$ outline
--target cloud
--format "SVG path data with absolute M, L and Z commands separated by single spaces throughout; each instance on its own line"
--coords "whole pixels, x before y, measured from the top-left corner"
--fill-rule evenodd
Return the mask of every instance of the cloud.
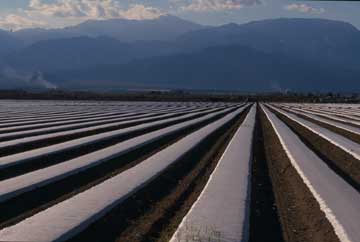
M 141 20 L 142 19 L 154 19 L 164 14 L 164 12 L 157 8 L 147 6 L 140 4 L 132 4 L 126 9 L 121 7 L 119 1 L 111 0 L 57 0 L 54 2 L 49 3 L 42 0 L 30 0 L 28 7 L 25 9 L 19 9 L 17 14 L 8 15 L 1 19 L 0 20 L 0 27 L 7 28 L 18 29 L 32 27 L 42 27 L 46 26 L 46 23 L 52 22 L 55 20 L 62 20 L 59 22 L 70 23 L 76 23 L 91 19 L 112 19 L 116 18 L 133 19 Z
M 284 7 L 284 8 L 289 11 L 297 11 L 302 13 L 317 14 L 321 14 L 325 12 L 325 9 L 323 8 L 315 8 L 306 4 L 291 4 Z
M 29 6 L 29 13 L 35 13 L 53 17 L 73 17 L 93 19 L 125 18 L 138 19 L 143 19 L 156 18 L 163 14 L 162 10 L 152 7 L 148 7 L 141 4 L 133 4 L 126 10 L 121 7 L 118 1 L 110 0 L 58 0 L 54 3 L 45 4 L 40 0 L 31 0 Z
M 144 19 L 154 19 L 159 17 L 160 16 L 165 14 L 164 12 L 157 8 L 152 7 L 148 7 L 141 4 L 134 4 L 130 6 L 130 8 L 123 12 L 122 12 L 121 16 L 124 18 L 129 19 L 139 20 Z
M 239 9 L 245 6 L 249 6 L 259 4 L 261 3 L 260 0 L 192 0 L 190 3 L 185 6 L 180 7 L 184 11 L 202 12 L 217 11 L 230 10 Z
M 33 19 L 19 15 L 14 14 L 10 14 L 1 19 L 0 20 L 0 26 L 6 29 L 18 29 L 20 25 L 23 28 L 42 27 L 46 26 L 46 23 L 42 21 Z
M 113 18 L 120 17 L 122 10 L 118 2 L 111 0 L 58 0 L 53 3 L 45 3 L 41 0 L 31 0 L 27 12 L 30 13 L 34 13 L 52 17 L 74 17 L 101 18 Z

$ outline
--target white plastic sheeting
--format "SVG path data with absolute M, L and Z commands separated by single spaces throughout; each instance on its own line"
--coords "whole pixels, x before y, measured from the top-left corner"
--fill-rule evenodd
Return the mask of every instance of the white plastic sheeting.
M 231 241 L 244 242 L 248 241 L 249 233 L 250 186 L 251 174 L 250 170 L 251 166 L 253 133 L 255 124 L 256 107 L 254 104 L 243 123 L 239 128 L 229 144 L 201 194 L 188 213 L 183 219 L 180 225 L 170 241 L 171 242 L 187 242 L 206 241 L 227 242 Z

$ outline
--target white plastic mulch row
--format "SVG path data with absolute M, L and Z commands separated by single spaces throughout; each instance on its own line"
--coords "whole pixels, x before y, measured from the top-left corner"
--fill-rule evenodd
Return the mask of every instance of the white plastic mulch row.
M 355 116 L 350 115 L 341 111 L 333 111 L 321 109 L 312 109 L 312 111 L 318 112 L 324 114 L 338 116 L 338 117 L 352 120 L 356 121 L 360 121 L 360 118 Z M 310 110 L 309 108 L 308 110 Z
M 354 120 L 360 121 L 360 117 L 358 116 L 359 114 L 354 112 L 354 111 L 349 112 L 348 110 L 330 110 L 318 109 L 322 111 L 326 111 L 327 113 L 331 113 L 339 116 L 351 119 L 356 119 Z
M 84 137 L 77 139 L 36 149 L 14 154 L 13 155 L 5 156 L 0 158 L 0 169 L 19 164 L 20 163 L 28 162 L 34 159 L 51 154 L 65 151 L 69 149 L 83 147 L 90 144 L 122 135 L 138 130 L 140 130 L 158 125 L 160 125 L 175 121 L 180 120 L 184 118 L 190 118 L 202 112 L 195 112 L 183 116 L 171 118 L 166 119 L 148 123 L 137 125 L 122 129 L 102 133 Z M 219 114 L 229 111 L 230 108 L 224 110 L 216 113 Z
M 87 190 L 49 208 L 10 227 L 4 229 L 0 231 L 0 238 L 5 241 L 21 241 L 25 242 L 42 241 L 64 241 L 74 236 L 84 230 L 92 223 L 102 217 L 114 207 L 122 202 L 131 195 L 160 175 L 163 171 L 182 157 L 189 151 L 207 137 L 221 127 L 233 119 L 242 112 L 243 108 L 241 108 L 220 119 L 192 133 L 150 157 L 134 167 L 127 170 Z
M 341 242 L 360 242 L 360 231 L 359 227 L 360 215 L 360 194 L 345 181 L 328 167 L 325 162 L 314 153 L 298 138 L 296 134 L 291 131 L 289 127 L 279 119 L 265 107 L 262 107 L 267 117 L 275 131 L 291 163 L 314 197 L 320 206 L 326 217 L 331 224 L 336 234 Z
M 28 103 L 21 103 L 14 105 L 22 108 L 20 109 L 16 109 L 9 103 L 2 101 L 0 103 L 0 123 L 16 121 L 26 121 L 26 119 L 36 119 L 56 117 L 65 118 L 63 117 L 71 116 L 98 115 L 112 113 L 116 113 L 123 112 L 128 113 L 129 111 L 134 112 L 144 112 L 145 110 L 149 110 L 167 112 L 172 110 L 170 109 L 178 109 L 185 108 L 183 109 L 196 108 L 194 109 L 202 108 L 227 106 L 229 104 L 223 103 L 214 104 L 210 103 L 154 103 L 150 104 L 135 102 L 131 103 L 125 102 L 104 103 L 104 105 L 97 105 L 94 103 L 90 103 L 86 105 L 82 105 L 78 102 L 74 102 L 73 106 L 64 104 L 52 106 L 50 102 L 40 102 L 36 104 L 36 108 L 34 108 Z
M 81 122 L 96 121 L 104 121 L 111 118 L 111 117 L 115 118 L 120 117 L 125 117 L 133 115 L 138 115 L 142 114 L 145 110 L 141 111 L 143 112 L 135 112 L 123 114 L 119 114 L 111 116 L 103 117 L 104 116 L 98 117 L 91 117 L 91 116 L 86 118 L 78 119 L 75 117 L 66 119 L 66 120 L 55 119 L 47 120 L 45 123 L 40 120 L 36 123 L 35 124 L 32 120 L 28 125 L 25 121 L 23 126 L 21 121 L 17 124 L 20 124 L 15 126 L 13 122 L 8 128 L 7 124 L 0 125 L 0 133 L 5 131 L 8 132 L 26 128 L 28 129 L 33 128 L 55 126 L 69 124 L 77 123 L 80 124 Z M 157 113 L 162 113 L 162 111 L 152 110 L 146 110 L 146 112 L 150 112 L 146 115 L 156 114 Z M 180 108 L 179 112 L 184 111 L 186 110 Z M 170 110 L 166 113 L 170 113 L 173 111 L 171 110 Z
M 80 119 L 80 120 L 75 117 L 72 119 L 61 120 L 59 121 L 55 118 L 42 123 L 42 120 L 38 120 L 35 124 L 32 120 L 28 125 L 26 122 L 22 123 L 21 122 L 17 124 L 11 124 L 11 126 L 8 126 L 8 124 L 5 124 L 1 125 L 0 129 L 0 133 L 3 132 L 15 132 L 21 129 L 33 129 L 45 127 L 64 125 L 69 124 L 85 122 L 94 121 L 99 121 L 109 119 L 111 118 L 124 117 L 138 114 L 136 113 L 126 113 L 128 114 L 123 114 L 115 115 L 108 117 L 97 117 Z
M 343 115 L 348 116 L 351 118 L 359 118 L 358 114 L 359 115 L 360 114 L 359 112 L 360 110 L 354 107 L 355 108 L 344 108 L 338 107 L 320 106 L 308 106 L 310 107 L 304 106 L 307 108 L 312 108 L 316 110 L 325 111 L 331 113 Z
M 35 136 L 41 134 L 60 131 L 61 132 L 65 132 L 64 129 L 75 129 L 78 127 L 84 127 L 82 126 L 101 124 L 115 122 L 132 119 L 141 118 L 143 117 L 154 116 L 150 114 L 146 114 L 136 115 L 132 114 L 131 116 L 125 115 L 119 115 L 121 116 L 115 118 L 98 120 L 99 121 L 79 122 L 77 123 L 71 122 L 71 124 L 67 124 L 61 125 L 43 127 L 25 130 L 19 130 L 21 131 L 15 130 L 13 131 L 0 134 L 0 138 L 4 140 L 5 139 L 12 139 L 16 138 L 20 136 L 22 137 L 27 136 Z
M 33 119 L 47 117 L 56 117 L 79 116 L 86 116 L 90 114 L 99 115 L 103 114 L 104 116 L 108 113 L 127 112 L 131 110 L 135 111 L 137 109 L 141 110 L 146 108 L 139 106 L 132 107 L 132 106 L 117 105 L 115 108 L 110 108 L 106 106 L 102 107 L 85 107 L 80 105 L 73 109 L 69 107 L 61 107 L 57 110 L 50 106 L 49 107 L 45 106 L 40 106 L 37 110 L 33 111 L 27 108 L 26 107 L 24 111 L 8 109 L 2 108 L 0 114 L 4 114 L 0 117 L 0 121 L 3 122 L 7 120 L 9 121 L 22 119 L 26 120 L 27 119 Z M 158 107 L 161 108 L 161 106 Z
M 64 120 L 64 121 L 73 119 L 77 119 L 79 120 L 88 118 L 99 117 L 105 117 L 113 115 L 117 115 L 126 114 L 125 110 L 122 113 L 119 109 L 117 112 L 113 111 L 114 112 L 102 112 L 98 111 L 82 113 L 78 114 L 79 113 L 72 113 L 58 114 L 54 115 L 50 114 L 37 115 L 28 118 L 25 116 L 21 119 L 21 115 L 17 118 L 5 120 L 1 120 L 0 123 L 0 127 L 4 126 L 5 125 L 18 125 L 36 122 L 38 121 L 40 122 L 44 122 L 54 120 Z
M 71 112 L 65 107 L 67 111 L 53 114 L 51 111 L 47 112 L 43 112 L 40 114 L 31 114 L 29 118 L 25 113 L 19 112 L 15 112 L 16 116 L 13 120 L 8 118 L 3 118 L 11 111 L 0 110 L 0 126 L 19 125 L 24 125 L 27 123 L 32 123 L 38 121 L 40 122 L 56 120 L 56 121 L 65 120 L 73 120 L 77 119 L 80 120 L 85 118 L 104 117 L 108 117 L 112 115 L 117 115 L 131 113 L 150 113 L 154 112 L 159 113 L 163 113 L 178 112 L 182 110 L 198 109 L 202 109 L 220 107 L 225 107 L 229 105 L 227 104 L 206 105 L 202 106 L 201 104 L 193 105 L 181 105 L 160 105 L 148 107 L 144 107 L 135 105 L 124 106 L 122 105 L 109 109 L 106 107 L 86 108 L 86 113 L 85 111 L 77 112 Z M 45 109 L 45 106 L 40 108 Z
M 176 114 L 176 112 L 169 112 L 171 113 L 154 116 L 154 114 L 146 114 L 136 115 L 129 117 L 119 117 L 117 118 L 98 121 L 94 121 L 76 124 L 63 125 L 52 127 L 36 129 L 0 134 L 0 139 L 10 139 L 12 140 L 0 142 L 0 148 L 2 148 L 13 145 L 18 145 L 23 143 L 32 142 L 40 140 L 68 135 L 84 132 L 95 130 L 97 129 L 113 127 L 126 124 L 130 124 L 134 122 L 150 121 L 156 119 L 160 118 L 164 118 L 172 116 Z M 185 114 L 190 113 L 191 110 L 182 110 L 180 114 Z M 208 112 L 209 108 L 205 111 Z M 83 127 L 85 126 L 91 126 L 89 127 Z M 217 109 L 213 109 L 214 111 Z M 23 136 L 26 135 L 26 137 Z
M 60 112 L 56 111 L 51 111 L 41 110 L 41 112 L 31 112 L 30 110 L 24 111 L 24 112 L 11 110 L 1 109 L 1 113 L 0 122 L 2 123 L 7 121 L 11 122 L 13 121 L 15 122 L 21 120 L 26 120 L 37 119 L 45 117 L 65 117 L 73 115 L 77 115 L 79 116 L 83 115 L 87 115 L 91 113 L 97 114 L 106 113 L 106 111 L 102 110 L 97 111 L 85 110 L 87 111 L 79 110 L 68 110 Z
M 333 104 L 315 103 L 282 103 L 282 105 L 286 105 L 292 107 L 297 107 L 313 109 L 317 109 L 325 111 L 336 112 L 338 112 L 350 114 L 359 114 L 360 112 L 360 105 L 358 104 Z
M 24 123 L 36 121 L 36 120 L 43 121 L 59 118 L 59 120 L 65 120 L 74 118 L 78 118 L 80 119 L 90 117 L 99 117 L 112 115 L 123 114 L 127 113 L 131 110 L 132 113 L 138 110 L 136 109 L 129 109 L 119 107 L 119 108 L 111 110 L 106 110 L 100 109 L 81 111 L 71 111 L 67 110 L 66 112 L 60 112 L 52 113 L 51 111 L 47 112 L 28 114 L 28 115 L 20 113 L 16 113 L 10 117 L 4 118 L 3 116 L 0 120 L 0 124 L 2 125 L 5 123 Z M 139 107 L 138 111 L 144 110 Z
M 289 108 L 285 108 L 286 111 L 288 111 L 292 112 L 296 114 L 300 114 L 305 116 L 311 119 L 327 124 L 335 127 L 341 129 L 345 130 L 352 133 L 360 135 L 360 128 L 359 128 L 349 125 L 339 122 L 324 118 L 321 117 L 313 114 L 310 114 L 302 112 Z
M 227 242 L 232 241 L 243 242 L 248 241 L 249 233 L 249 227 L 250 185 L 251 175 L 250 171 L 253 134 L 255 123 L 256 108 L 254 104 L 243 123 L 239 128 L 229 144 L 199 197 L 182 221 L 172 238 L 169 242 L 182 242 L 205 241 Z
M 330 109 L 326 107 L 320 106 L 321 107 L 316 106 L 298 105 L 285 105 L 289 107 L 300 108 L 306 110 L 313 111 L 325 114 L 333 115 L 337 115 L 346 118 L 360 120 L 360 118 L 357 116 L 353 114 L 357 114 L 353 111 L 349 112 L 348 110 L 338 109 Z
M 316 115 L 327 118 L 332 120 L 339 121 L 352 124 L 359 125 L 360 127 L 360 122 L 344 118 L 340 118 L 340 117 L 334 115 L 326 114 L 315 111 L 308 110 L 297 108 L 293 108 L 298 111 L 299 111 Z
M 19 113 L 18 114 L 8 118 L 2 117 L 0 120 L 0 124 L 9 123 L 24 122 L 31 121 L 35 121 L 44 119 L 61 118 L 66 118 L 74 116 L 81 117 L 85 117 L 90 115 L 93 114 L 96 116 L 107 115 L 107 112 L 81 112 L 83 113 L 75 112 L 69 112 L 60 114 L 56 113 L 57 114 L 52 114 L 50 111 L 49 113 L 28 115 Z M 115 112 L 112 113 L 116 114 Z
M 294 114 L 288 113 L 280 109 L 273 107 L 276 110 L 290 119 L 316 134 L 343 150 L 352 156 L 360 161 L 360 144 L 356 143 L 349 139 L 332 131 L 322 127 L 312 122 L 306 120 L 299 117 Z
M 27 191 L 40 187 L 59 180 L 97 165 L 125 153 L 159 139 L 165 136 L 200 122 L 210 119 L 219 114 L 220 113 L 213 113 L 200 118 L 198 118 L 155 131 L 136 137 L 120 143 L 82 156 L 45 168 L 6 180 L 0 182 L 0 202 L 2 202 Z M 245 108 L 241 108 L 239 111 L 243 110 Z

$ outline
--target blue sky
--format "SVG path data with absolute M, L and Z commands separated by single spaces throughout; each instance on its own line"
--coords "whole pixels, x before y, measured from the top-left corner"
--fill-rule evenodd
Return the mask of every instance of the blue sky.
M 131 19 L 148 19 L 155 18 L 163 14 L 171 14 L 197 22 L 208 25 L 219 25 L 231 22 L 242 23 L 254 20 L 284 17 L 321 18 L 340 20 L 351 23 L 360 29 L 360 2 L 330 2 L 322 1 L 318 2 L 310 1 L 286 0 L 166 0 L 61 0 L 0 0 L 0 28 L 7 29 L 17 29 L 35 27 L 51 28 L 54 27 L 62 27 L 75 24 L 90 19 L 126 18 Z

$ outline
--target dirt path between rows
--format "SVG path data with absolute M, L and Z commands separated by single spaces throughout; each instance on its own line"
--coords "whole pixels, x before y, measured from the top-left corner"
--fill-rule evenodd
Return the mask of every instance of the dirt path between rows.
M 292 129 L 302 141 L 304 143 L 317 155 L 335 172 L 340 176 L 354 188 L 360 192 L 360 161 L 356 159 L 352 156 L 340 148 L 306 128 L 282 114 L 276 111 L 273 112 Z
M 278 209 L 283 230 L 283 235 L 286 242 L 340 242 L 333 230 L 332 226 L 326 218 L 324 213 L 320 209 L 319 205 L 307 187 L 291 164 L 282 147 L 279 140 L 270 123 L 262 111 L 260 115 L 264 134 L 265 151 L 274 190 L 276 202 Z
M 316 124 L 322 127 L 330 130 L 351 140 L 355 142 L 360 144 L 360 135 L 358 135 L 356 134 L 340 128 L 338 128 L 332 125 L 319 121 L 298 113 L 293 112 L 290 110 L 287 109 L 283 111 L 285 111 L 289 112 L 298 116 L 308 121 Z
M 169 240 L 179 224 L 199 195 L 203 189 L 209 177 L 216 166 L 217 162 L 237 128 L 242 122 L 249 108 L 241 114 L 235 119 L 214 133 L 180 160 L 166 170 L 157 178 L 107 215 L 92 225 L 80 235 L 71 240 L 71 242 L 90 241 L 88 240 L 95 237 L 97 242 L 109 241 L 126 242 L 164 242 Z
M 250 234 L 249 241 L 254 242 L 284 242 L 283 234 L 274 195 L 273 188 L 270 177 L 265 151 L 263 131 L 260 118 L 260 107 L 258 106 L 254 136 L 253 149 L 253 156 L 251 172 L 252 172 L 251 181 L 251 194 L 250 217 Z
M 0 217 L 0 228 L 7 226 L 9 226 L 45 209 L 55 204 L 70 198 L 78 193 L 82 192 L 97 184 L 138 164 L 148 157 L 188 134 L 220 118 L 226 114 L 222 114 L 194 125 L 161 138 L 160 139 L 150 143 L 105 162 L 76 174 L 74 174 L 66 178 L 39 188 L 29 192 L 24 193 L 3 203 L 0 203 L 0 211 L 4 211 Z
M 107 138 L 87 145 L 83 145 L 79 147 L 70 148 L 63 151 L 57 152 L 31 159 L 30 161 L 24 162 L 8 167 L 4 168 L 0 170 L 0 181 L 24 174 L 38 169 L 42 169 L 83 155 L 96 151 L 121 142 L 135 137 L 147 133 L 177 124 L 183 122 L 191 120 L 198 117 L 205 116 L 204 114 L 200 114 L 193 117 L 178 118 L 180 120 L 175 120 L 165 124 L 160 124 L 138 130 L 135 130 L 128 133 L 117 135 L 114 137 Z M 218 114 L 217 117 L 223 116 L 225 114 Z M 146 121 L 141 123 L 147 123 Z M 229 111 L 225 113 L 232 112 Z M 160 120 L 162 118 L 157 118 Z

